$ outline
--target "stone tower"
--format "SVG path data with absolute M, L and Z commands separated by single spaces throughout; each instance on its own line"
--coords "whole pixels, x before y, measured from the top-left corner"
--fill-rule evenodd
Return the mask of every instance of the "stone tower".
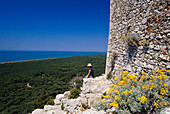
M 130 71 L 137 72 L 145 71 L 150 72 L 154 69 L 162 68 L 169 69 L 170 67 L 170 63 L 169 59 L 170 53 L 170 20 L 170 4 L 169 0 L 110 0 L 110 23 L 109 34 L 107 54 L 106 69 L 106 74 L 111 73 L 114 75 L 119 75 L 120 70 L 126 70 Z

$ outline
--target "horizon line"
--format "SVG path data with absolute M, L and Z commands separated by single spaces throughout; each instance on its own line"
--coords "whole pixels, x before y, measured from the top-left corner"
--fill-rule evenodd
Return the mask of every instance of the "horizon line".
M 70 51 L 64 50 L 66 51 L 56 50 L 0 50 L 1 51 L 48 51 L 55 52 L 53 51 L 60 52 L 103 52 L 107 53 L 107 51 Z

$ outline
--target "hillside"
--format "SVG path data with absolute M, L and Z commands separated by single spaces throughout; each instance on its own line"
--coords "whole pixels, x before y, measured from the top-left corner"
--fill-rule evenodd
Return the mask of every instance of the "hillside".
M 88 71 L 88 68 L 86 67 L 87 63 L 91 62 L 94 66 L 95 76 L 98 76 L 104 73 L 105 65 L 106 55 L 88 55 L 86 56 L 79 56 L 73 57 L 42 60 L 31 61 L 14 63 L 0 64 L 0 99 L 0 103 L 1 107 L 0 108 L 0 112 L 5 113 L 14 113 L 12 114 L 19 113 L 27 113 L 32 111 L 37 108 L 42 108 L 46 104 L 51 104 L 50 99 L 54 100 L 54 97 L 58 94 L 63 93 L 68 90 L 68 86 L 71 79 L 77 75 L 86 75 Z

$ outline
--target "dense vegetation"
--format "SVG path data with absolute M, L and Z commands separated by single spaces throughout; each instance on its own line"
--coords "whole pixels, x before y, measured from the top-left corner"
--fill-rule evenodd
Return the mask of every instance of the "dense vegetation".
M 93 65 L 95 76 L 98 76 L 104 73 L 106 55 L 88 55 L 86 56 L 80 56 L 64 58 L 41 60 L 25 62 L 12 63 L 0 64 L 0 112 L 4 114 L 9 113 L 13 114 L 18 113 L 16 114 L 21 113 L 23 114 L 28 113 L 35 109 L 36 108 L 42 108 L 46 104 L 53 104 L 53 99 L 55 98 L 56 94 L 62 93 L 68 90 L 69 88 L 69 83 L 72 78 L 79 74 L 82 75 L 86 75 L 88 72 L 88 68 L 86 67 L 87 63 L 91 62 Z

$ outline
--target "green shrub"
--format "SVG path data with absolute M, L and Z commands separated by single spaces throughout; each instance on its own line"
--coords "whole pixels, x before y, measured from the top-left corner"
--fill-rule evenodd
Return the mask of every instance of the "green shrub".
M 139 37 L 134 33 L 129 33 L 129 32 L 125 35 L 121 37 L 127 42 L 128 46 L 134 47 L 138 47 L 139 45 Z
M 81 86 L 82 88 L 83 82 L 83 77 L 81 76 L 77 76 L 73 78 L 70 83 L 69 86 L 70 89 L 75 88 L 80 89 Z
M 71 89 L 69 99 L 73 99 L 78 97 L 80 92 L 80 90 L 76 88 L 72 88 L 72 91 Z
M 100 101 L 95 102 L 95 109 L 99 111 L 100 110 L 107 110 L 108 108 L 108 103 L 106 102 L 102 102 L 102 100 L 98 100 Z
M 107 76 L 107 79 L 111 79 L 112 78 L 112 74 L 110 72 Z
M 49 101 L 47 101 L 46 105 L 54 105 L 54 99 L 49 99 Z
M 141 113 L 146 114 L 159 113 L 161 110 L 170 105 L 169 95 L 170 97 L 170 95 L 168 91 L 170 90 L 170 80 L 166 74 L 168 72 L 170 72 L 170 70 L 167 71 L 164 69 L 156 70 L 155 72 L 154 69 L 152 75 L 148 75 L 147 73 L 143 72 L 142 71 L 140 79 L 137 72 L 135 75 L 133 75 L 127 71 L 121 72 L 121 77 L 115 77 L 114 79 L 116 82 L 119 78 L 121 80 L 115 84 L 110 86 L 110 89 L 106 95 L 102 95 L 102 101 L 99 101 L 95 103 L 95 108 L 98 110 L 103 110 L 107 107 L 108 108 L 116 107 L 116 112 L 120 114 L 129 114 L 127 113 L 139 114 Z
M 83 108 L 86 109 L 90 109 L 91 107 L 87 105 L 89 104 L 85 103 L 81 103 Z
M 61 110 L 64 110 L 64 105 L 62 101 Z

